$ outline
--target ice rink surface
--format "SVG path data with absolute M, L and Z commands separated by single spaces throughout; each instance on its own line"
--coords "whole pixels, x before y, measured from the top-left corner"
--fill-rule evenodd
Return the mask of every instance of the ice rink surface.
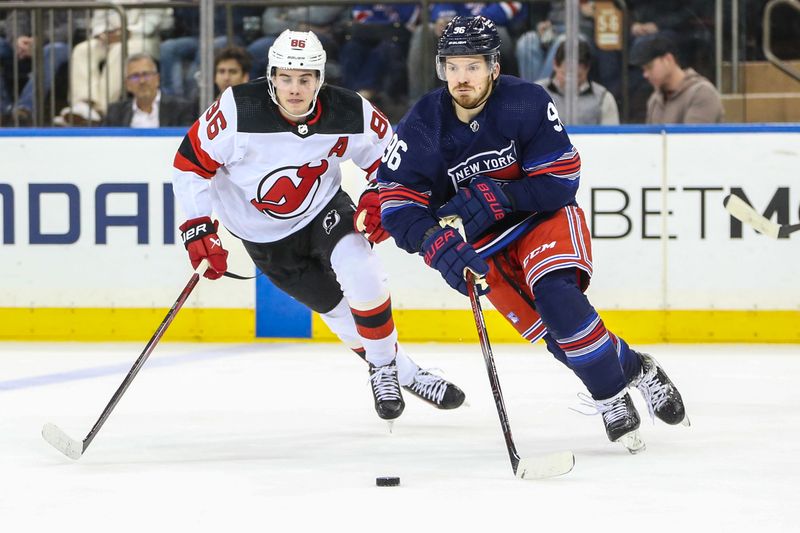
M 643 419 L 642 434 L 648 449 L 635 457 L 606 440 L 601 419 L 575 413 L 580 382 L 549 355 L 543 346 L 497 345 L 493 348 L 517 447 L 523 457 L 567 449 L 575 451 L 577 463 L 570 475 L 542 481 L 517 480 L 512 474 L 478 344 L 406 346 L 411 355 L 422 367 L 437 367 L 466 391 L 469 405 L 454 411 L 438 411 L 406 393 L 406 410 L 389 434 L 387 424 L 375 416 L 365 364 L 339 344 L 160 344 L 83 457 L 76 463 L 49 446 L 40 435 L 42 424 L 52 422 L 80 441 L 88 432 L 145 344 L 0 343 L 0 530 L 10 533 L 49 531 L 112 532 L 127 531 L 258 532 L 331 531 L 366 532 L 501 531 L 705 531 L 800 531 L 800 345 L 714 345 L 640 346 L 656 356 L 683 393 L 692 428 L 651 423 L 639 392 L 632 394 Z M 400 476 L 400 487 L 375 487 L 376 476 Z

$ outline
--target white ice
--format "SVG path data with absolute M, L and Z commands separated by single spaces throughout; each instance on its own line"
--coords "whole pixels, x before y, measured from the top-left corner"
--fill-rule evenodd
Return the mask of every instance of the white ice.
M 512 473 L 478 344 L 408 346 L 409 352 L 423 366 L 439 367 L 466 391 L 470 405 L 454 411 L 439 411 L 406 394 L 406 409 L 391 433 L 374 413 L 365 364 L 339 344 L 161 344 L 82 458 L 74 462 L 53 449 L 39 436 L 43 424 L 52 421 L 77 440 L 84 438 L 144 345 L 136 344 L 0 343 L 0 532 L 236 531 L 460 532 L 473 531 L 635 531 L 799 531 L 800 459 L 800 345 L 662 345 L 641 347 L 656 355 L 683 392 L 692 428 L 650 422 L 638 391 L 633 397 L 643 417 L 642 434 L 648 449 L 635 457 L 606 440 L 601 419 L 574 413 L 581 384 L 540 346 L 495 345 L 495 357 L 517 447 L 522 457 L 573 449 L 577 462 L 572 474 L 543 481 L 517 480 Z M 375 487 L 376 476 L 400 476 L 400 487 Z

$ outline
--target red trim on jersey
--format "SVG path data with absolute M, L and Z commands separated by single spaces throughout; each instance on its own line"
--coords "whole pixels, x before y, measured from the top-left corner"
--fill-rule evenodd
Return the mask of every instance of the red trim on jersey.
M 322 106 L 321 102 L 319 98 L 316 99 L 314 112 L 312 114 L 312 118 L 305 123 L 308 125 L 312 125 L 316 123 L 321 118 L 322 114 Z M 283 120 L 291 126 L 295 127 L 299 124 L 286 118 L 280 111 L 279 114 Z
M 577 153 L 572 158 L 565 160 L 560 160 L 554 161 L 551 165 L 539 169 L 527 175 L 534 176 L 548 174 L 570 175 L 579 171 L 581 167 L 581 162 L 579 154 Z
M 323 113 L 323 107 L 320 99 L 318 97 L 316 100 L 316 107 L 315 112 L 312 119 L 307 122 L 308 125 L 312 125 L 319 121 Z
M 180 152 L 176 152 L 175 157 L 172 165 L 179 170 L 196 174 L 204 178 L 209 179 L 213 177 L 216 173 L 210 172 L 200 166 L 199 166 L 185 158 Z
M 427 206 L 430 202 L 430 198 L 426 195 L 412 189 L 400 186 L 387 189 L 381 188 L 379 193 L 379 197 L 381 204 L 393 200 L 398 200 L 405 201 L 409 200 Z
M 207 176 L 202 177 L 211 177 L 222 164 L 216 161 L 201 147 L 201 143 L 198 136 L 199 120 L 193 124 L 187 134 L 189 139 L 194 153 L 203 169 L 211 175 Z
M 378 160 L 377 160 L 371 165 L 367 168 L 365 169 L 361 169 L 366 172 L 366 178 L 369 179 L 369 175 L 370 175 L 376 171 L 380 165 L 381 161 L 380 157 Z

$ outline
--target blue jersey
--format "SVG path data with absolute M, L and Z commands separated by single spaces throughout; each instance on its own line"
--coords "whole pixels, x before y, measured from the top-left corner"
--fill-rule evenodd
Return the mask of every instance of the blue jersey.
M 542 217 L 567 205 L 574 204 L 580 176 L 580 157 L 572 145 L 550 97 L 542 87 L 511 76 L 501 75 L 483 109 L 469 124 L 462 123 L 455 114 L 452 100 L 445 87 L 426 94 L 403 118 L 384 154 L 378 173 L 383 224 L 400 247 L 412 253 L 418 253 L 427 231 L 439 225 L 435 212 L 476 176 L 486 176 L 500 184 L 512 203 L 514 211 L 472 242 L 481 256 L 488 257 L 527 231 Z

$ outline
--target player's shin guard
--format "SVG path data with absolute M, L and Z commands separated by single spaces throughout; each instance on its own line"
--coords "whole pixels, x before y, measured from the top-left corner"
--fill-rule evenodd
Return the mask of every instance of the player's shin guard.
M 355 323 L 356 330 L 362 342 L 367 354 L 367 359 L 370 363 L 380 366 L 388 363 L 394 360 L 397 350 L 397 332 L 394 325 L 391 307 L 391 299 L 387 296 L 385 300 L 377 305 L 349 303 Z
M 642 361 L 638 353 L 628 347 L 630 346 L 621 338 L 609 331 L 609 335 L 614 345 L 627 383 L 631 384 L 631 381 L 637 379 L 640 375 L 642 371 Z
M 348 303 L 355 321 L 356 331 L 362 345 L 366 349 L 367 359 L 370 363 L 379 366 L 387 364 L 395 358 L 397 335 L 392 317 L 391 304 L 385 274 L 380 263 L 363 236 L 353 233 L 342 238 L 335 247 L 331 256 L 331 265 Z
M 623 389 L 627 383 L 614 342 L 599 317 L 577 285 L 574 271 L 565 270 L 551 273 L 541 278 L 534 287 L 536 308 L 548 329 L 549 333 L 545 338 L 550 351 L 570 368 L 583 382 L 593 398 L 597 400 L 613 397 Z

